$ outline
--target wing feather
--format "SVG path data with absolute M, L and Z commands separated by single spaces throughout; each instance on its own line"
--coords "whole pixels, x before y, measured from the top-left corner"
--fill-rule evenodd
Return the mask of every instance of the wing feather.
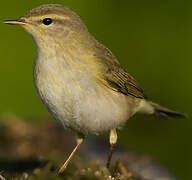
M 120 65 L 119 61 L 117 59 L 110 50 L 100 43 L 101 42 L 96 41 L 95 50 L 96 53 L 94 55 L 97 59 L 100 64 L 101 62 L 102 71 L 101 69 L 102 75 L 102 76 L 103 77 L 99 78 L 101 82 L 105 84 L 108 87 L 112 89 L 128 96 L 132 96 L 137 98 L 141 98 L 142 99 L 147 98 L 144 94 L 143 90 L 140 88 L 132 76 L 127 73 Z
M 146 98 L 142 89 L 138 86 L 136 82 L 133 78 L 132 76 L 131 76 L 125 71 L 120 67 L 116 66 L 118 67 L 114 67 L 104 74 L 104 78 L 107 83 L 114 89 L 117 91 L 122 93 L 126 95 L 130 95 L 135 97 L 138 98 Z

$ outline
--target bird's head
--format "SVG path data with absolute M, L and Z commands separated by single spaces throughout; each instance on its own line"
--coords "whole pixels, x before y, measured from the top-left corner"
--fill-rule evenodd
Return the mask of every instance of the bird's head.
M 78 15 L 69 9 L 61 5 L 55 4 L 46 4 L 48 5 L 43 5 L 38 7 L 31 10 L 22 17 L 16 20 L 9 20 L 4 22 L 4 23 L 9 24 L 19 25 L 21 26 L 31 34 L 39 46 L 41 44 L 43 45 L 47 45 L 52 43 L 56 44 L 66 40 L 73 40 L 74 38 L 78 38 L 87 32 L 87 28 L 81 20 Z

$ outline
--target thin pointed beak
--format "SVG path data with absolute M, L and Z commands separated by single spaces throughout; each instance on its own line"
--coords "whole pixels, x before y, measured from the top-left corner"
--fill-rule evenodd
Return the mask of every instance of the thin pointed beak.
M 23 19 L 20 19 L 16 20 L 10 20 L 4 21 L 5 24 L 16 25 L 25 25 L 28 23 Z

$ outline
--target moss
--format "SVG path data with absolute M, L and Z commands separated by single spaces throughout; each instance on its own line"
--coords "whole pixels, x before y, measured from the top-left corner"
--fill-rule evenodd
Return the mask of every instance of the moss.
M 110 171 L 100 164 L 99 162 L 95 161 L 90 163 L 88 162 L 83 161 L 82 159 L 76 158 L 70 165 L 62 175 L 58 174 L 57 168 L 54 168 L 57 166 L 50 163 L 48 163 L 44 166 L 40 168 L 36 168 L 32 171 L 30 172 L 14 173 L 5 172 L 1 175 L 6 179 L 19 180 L 142 180 L 142 178 L 137 174 L 133 172 L 127 170 L 120 161 L 117 161 L 115 165 L 112 167 Z

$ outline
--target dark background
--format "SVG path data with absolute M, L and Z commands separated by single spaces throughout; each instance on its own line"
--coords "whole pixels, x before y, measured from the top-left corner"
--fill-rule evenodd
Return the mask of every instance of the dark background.
M 192 75 L 192 2 L 186 0 L 180 1 L 175 0 L 165 1 L 161 0 L 153 1 L 97 0 L 93 1 L 89 0 L 68 0 L 62 1 L 34 0 L 27 1 L 22 0 L 18 1 L 2 1 L 0 9 L 0 21 L 11 19 L 15 19 L 23 15 L 30 9 L 39 5 L 47 3 L 61 3 L 69 7 L 80 15 L 93 35 L 111 49 L 118 58 L 122 65 L 138 82 L 148 96 L 153 100 L 169 108 L 188 114 L 188 119 L 162 120 L 147 116 L 137 116 L 129 120 L 126 127 L 119 134 L 121 143 L 130 150 L 151 156 L 155 160 L 167 167 L 182 180 L 188 180 L 192 179 L 192 147 L 191 140 L 192 136 L 191 105 L 192 95 L 191 97 L 192 85 L 191 81 Z M 14 114 L 23 117 L 38 117 L 49 116 L 47 111 L 40 101 L 33 85 L 33 64 L 36 53 L 36 47 L 30 36 L 20 27 L 10 26 L 0 23 L 0 74 L 0 115 Z

